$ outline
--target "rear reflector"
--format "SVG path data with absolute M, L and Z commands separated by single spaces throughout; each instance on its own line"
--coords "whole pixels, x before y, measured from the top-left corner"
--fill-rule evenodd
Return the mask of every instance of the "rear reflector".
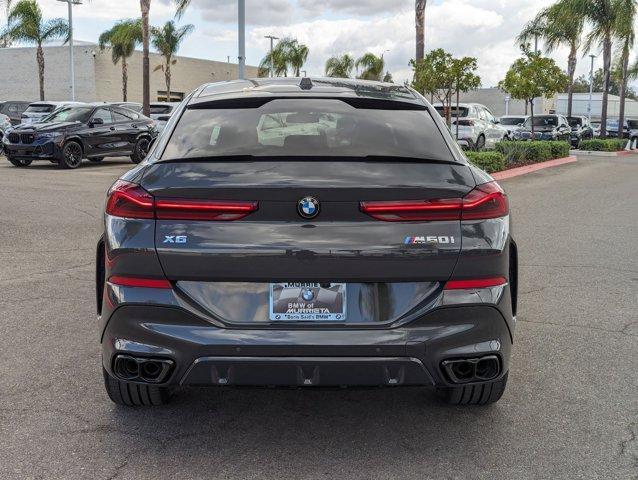
M 446 283 L 444 289 L 447 290 L 472 289 L 486 288 L 503 285 L 507 283 L 506 277 L 493 277 L 489 278 L 466 280 L 451 280 Z
M 106 209 L 107 214 L 118 217 L 138 219 L 181 220 L 206 221 L 210 220 L 219 221 L 228 221 L 237 220 L 246 216 L 258 209 L 258 202 L 248 201 L 229 201 L 199 200 L 172 198 L 155 198 L 139 185 L 129 182 L 118 180 L 109 191 Z
M 391 222 L 406 221 L 462 220 L 472 220 L 496 218 L 506 216 L 509 212 L 507 197 L 499 185 L 495 182 L 491 182 L 476 187 L 462 198 L 427 200 L 395 201 L 370 201 L 360 202 L 361 211 L 378 220 Z
M 170 282 L 165 279 L 153 279 L 134 277 L 115 276 L 111 276 L 108 281 L 113 284 L 121 286 L 147 288 L 170 289 L 172 288 Z
M 157 199 L 155 203 L 156 211 L 156 218 L 160 220 L 206 220 L 227 221 L 238 220 L 257 210 L 258 206 L 258 202 L 242 201 L 219 201 L 197 200 L 175 199 Z

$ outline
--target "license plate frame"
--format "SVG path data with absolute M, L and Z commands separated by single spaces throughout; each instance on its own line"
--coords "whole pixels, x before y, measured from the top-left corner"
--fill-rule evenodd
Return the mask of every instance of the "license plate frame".
M 269 293 L 269 320 L 275 322 L 345 322 L 347 315 L 347 284 L 335 282 L 326 283 L 312 282 L 278 282 L 270 284 Z

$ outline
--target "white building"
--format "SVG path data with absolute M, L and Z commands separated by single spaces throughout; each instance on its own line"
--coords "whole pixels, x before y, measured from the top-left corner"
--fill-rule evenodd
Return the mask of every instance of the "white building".
M 576 93 L 573 95 L 572 108 L 572 115 L 583 116 L 588 116 L 589 97 L 589 93 Z M 619 118 L 620 98 L 615 95 L 608 95 L 608 118 Z M 602 106 L 602 98 L 603 94 L 597 92 L 592 94 L 592 118 L 598 120 L 601 118 Z M 625 108 L 625 118 L 638 118 L 638 102 L 631 99 L 626 99 Z M 568 97 L 566 93 L 562 93 L 556 95 L 555 108 L 557 113 L 567 114 L 567 101 Z

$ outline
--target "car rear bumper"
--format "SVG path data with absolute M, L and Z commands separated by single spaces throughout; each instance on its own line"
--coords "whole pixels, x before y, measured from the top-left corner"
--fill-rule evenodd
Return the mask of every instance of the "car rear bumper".
M 106 325 L 102 341 L 103 367 L 115 377 L 114 360 L 120 355 L 146 359 L 171 360 L 171 368 L 157 385 L 187 385 L 344 386 L 454 385 L 441 366 L 443 361 L 496 355 L 500 361 L 499 378 L 508 370 L 512 338 L 513 318 L 506 319 L 498 307 L 485 305 L 438 308 L 410 323 L 397 328 L 308 328 L 301 325 L 297 328 L 219 328 L 180 308 L 137 305 L 123 305 L 115 310 Z

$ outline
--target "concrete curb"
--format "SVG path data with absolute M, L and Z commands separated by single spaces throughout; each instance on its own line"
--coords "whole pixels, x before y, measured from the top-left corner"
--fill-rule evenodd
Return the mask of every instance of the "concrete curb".
M 624 151 L 611 152 L 595 151 L 591 151 L 571 150 L 570 153 L 571 155 L 590 156 L 615 157 L 626 156 L 636 154 L 638 154 L 638 151 L 628 151 L 622 150 Z
M 566 157 L 547 161 L 515 168 L 491 174 L 492 177 L 496 180 L 502 180 L 534 172 L 539 170 L 557 166 L 575 162 L 577 161 L 577 157 L 574 155 Z

